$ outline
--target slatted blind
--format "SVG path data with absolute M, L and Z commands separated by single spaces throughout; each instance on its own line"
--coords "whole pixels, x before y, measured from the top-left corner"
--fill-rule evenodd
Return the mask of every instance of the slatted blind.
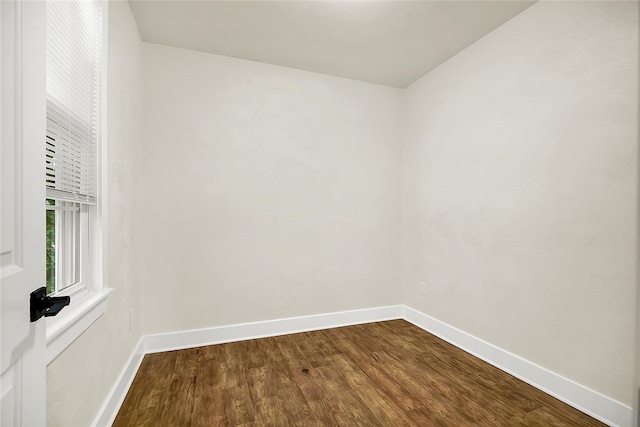
M 95 204 L 97 184 L 97 153 L 101 76 L 102 28 L 102 3 L 95 0 L 48 0 L 47 8 L 47 122 L 45 152 L 46 164 L 46 198 Z

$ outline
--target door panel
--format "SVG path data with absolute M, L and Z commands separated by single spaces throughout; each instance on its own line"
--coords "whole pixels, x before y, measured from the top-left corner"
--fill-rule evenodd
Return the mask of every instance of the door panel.
M 45 280 L 44 269 L 44 154 L 46 79 L 46 3 L 41 1 L 1 0 L 0 8 L 0 233 L 0 426 L 45 426 L 45 320 L 31 323 L 29 319 L 30 292 L 43 285 Z
M 20 404 L 20 381 L 22 369 L 22 360 L 20 359 L 13 364 L 3 373 L 1 378 L 0 405 L 0 426 L 4 426 L 21 425 L 19 402 Z

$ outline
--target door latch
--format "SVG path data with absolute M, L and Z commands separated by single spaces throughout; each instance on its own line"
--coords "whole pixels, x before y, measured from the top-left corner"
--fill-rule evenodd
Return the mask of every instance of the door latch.
M 66 306 L 70 304 L 70 296 L 54 297 L 47 296 L 45 287 L 41 287 L 30 294 L 30 321 L 34 322 L 44 316 L 49 317 L 55 316 Z

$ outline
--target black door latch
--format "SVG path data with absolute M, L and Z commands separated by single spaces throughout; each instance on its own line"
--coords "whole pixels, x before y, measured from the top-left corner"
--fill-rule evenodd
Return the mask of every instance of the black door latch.
M 41 287 L 30 294 L 30 321 L 34 322 L 44 316 L 47 317 L 55 316 L 66 306 L 70 304 L 70 296 L 54 297 L 47 296 L 45 287 Z

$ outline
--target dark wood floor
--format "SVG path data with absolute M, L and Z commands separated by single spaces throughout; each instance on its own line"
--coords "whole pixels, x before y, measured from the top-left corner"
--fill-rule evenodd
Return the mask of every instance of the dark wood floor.
M 420 329 L 402 320 L 384 322 L 146 355 L 113 426 L 117 426 L 418 426 L 599 426 L 603 424 Z

